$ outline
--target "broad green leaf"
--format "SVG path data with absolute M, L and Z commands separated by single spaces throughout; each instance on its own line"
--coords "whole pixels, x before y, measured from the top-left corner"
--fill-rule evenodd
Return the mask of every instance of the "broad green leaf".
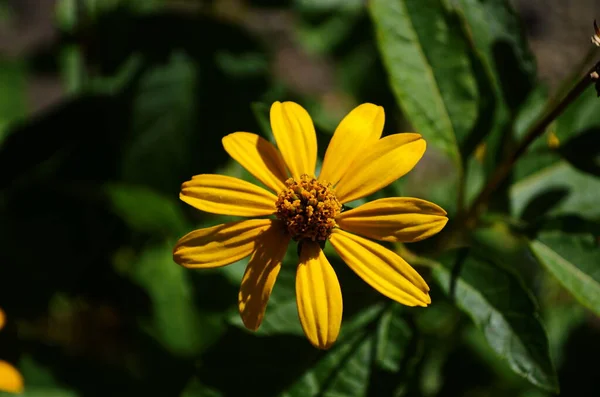
M 161 234 L 168 237 L 179 237 L 189 230 L 187 222 L 175 198 L 170 198 L 145 187 L 138 187 L 121 184 L 110 184 L 105 187 L 105 191 L 108 197 L 114 212 L 122 218 L 132 230 L 139 232 L 150 234 Z
M 590 232 L 569 233 L 559 230 L 542 232 L 530 245 L 533 252 L 540 262 L 578 301 L 598 315 L 600 315 L 600 248 L 595 234 Z
M 458 0 L 455 6 L 457 10 L 461 15 L 469 37 L 486 68 L 491 74 L 494 89 L 502 95 L 503 102 L 513 111 L 517 110 L 526 98 L 535 81 L 535 62 L 532 54 L 529 50 L 521 25 L 521 21 L 507 0 L 490 0 L 486 1 L 472 0 Z
M 597 96 L 593 88 L 591 86 L 579 96 L 565 111 L 557 120 L 555 133 L 560 142 L 563 143 L 569 139 L 589 129 L 596 128 L 600 128 L 600 100 Z
M 415 128 L 426 140 L 432 146 L 442 151 L 458 165 L 460 161 L 459 145 L 468 135 L 476 121 L 478 93 L 469 55 L 469 50 L 457 19 L 444 8 L 443 3 L 437 0 L 372 0 L 370 4 L 370 11 L 375 24 L 379 47 L 389 75 L 391 85 L 397 100 L 404 113 Z
M 473 71 L 471 53 L 457 17 L 449 13 L 442 2 L 435 0 L 372 0 L 369 8 L 375 26 L 378 45 L 389 76 L 390 84 L 399 105 L 417 133 L 421 133 L 428 144 L 426 155 L 417 169 L 408 175 L 407 194 L 416 195 L 437 202 L 450 213 L 455 212 L 458 194 L 458 181 L 463 175 L 460 149 L 476 126 L 479 112 L 479 99 L 478 84 Z M 425 178 L 430 182 L 425 186 L 420 182 Z
M 549 355 L 548 339 L 541 322 L 539 313 L 532 296 L 512 273 L 487 261 L 470 254 L 466 256 L 451 255 L 441 264 L 433 269 L 433 277 L 443 291 L 453 299 L 458 307 L 471 317 L 476 326 L 482 331 L 490 347 L 507 362 L 512 370 L 540 388 L 550 391 L 558 391 L 557 377 Z
M 146 249 L 137 260 L 123 261 L 116 264 L 118 269 L 147 292 L 152 303 L 152 315 L 150 319 L 140 319 L 142 327 L 160 343 L 175 354 L 183 356 L 192 356 L 197 354 L 216 340 L 224 330 L 224 323 L 219 315 L 200 313 L 194 305 L 193 288 L 189 278 L 189 271 L 175 264 L 172 258 L 172 244 L 164 244 Z
M 175 53 L 168 64 L 151 69 L 142 76 L 133 98 L 132 123 L 133 136 L 129 145 L 125 147 L 122 162 L 122 176 L 127 182 L 146 185 L 158 188 L 162 191 L 173 191 L 177 189 L 187 171 L 190 139 L 196 131 L 192 131 L 196 115 L 196 100 L 195 96 L 196 80 L 196 69 L 190 58 L 181 53 Z
M 598 192 L 600 192 L 600 179 L 578 170 L 563 161 L 543 169 L 519 181 L 511 187 L 510 194 L 513 215 L 520 217 L 530 208 L 543 208 L 548 215 L 554 215 L 572 213 L 583 214 L 586 218 L 595 219 L 600 218 L 600 206 L 598 206 Z
M 374 339 L 374 333 L 365 327 L 376 320 L 381 312 L 381 307 L 374 306 L 355 316 L 349 324 L 345 324 L 339 339 L 331 350 L 326 353 L 321 360 L 300 377 L 298 381 L 280 395 L 282 397 L 288 397 L 321 396 L 325 397 L 352 396 L 361 397 L 367 395 L 367 389 L 371 372 L 371 357 Z
M 8 126 L 12 123 L 24 117 L 27 113 L 26 98 L 26 76 L 25 63 L 18 61 L 14 61 L 0 60 L 0 87 L 2 87 L 0 94 L 0 142 L 1 144 Z
M 403 310 L 402 306 L 393 303 L 383 314 L 378 324 L 377 333 L 376 356 L 376 361 L 381 368 L 393 372 L 400 371 L 401 363 L 412 340 L 413 334 L 413 330 L 402 316 Z

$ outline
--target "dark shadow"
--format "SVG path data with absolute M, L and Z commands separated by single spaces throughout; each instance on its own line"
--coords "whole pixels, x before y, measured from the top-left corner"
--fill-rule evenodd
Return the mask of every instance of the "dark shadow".
M 492 51 L 498 74 L 499 84 L 502 90 L 504 98 L 512 113 L 514 115 L 525 101 L 533 88 L 535 83 L 535 78 L 527 71 L 520 68 L 521 62 L 510 43 L 503 41 L 498 41 L 493 44 Z
M 564 144 L 560 146 L 558 150 L 560 154 L 564 158 L 575 167 L 580 170 L 598 177 L 600 174 L 600 128 L 590 128 L 577 135 L 569 140 Z
M 522 212 L 521 217 L 525 222 L 535 222 L 544 216 L 563 201 L 569 195 L 569 191 L 566 189 L 557 187 L 544 190 L 532 198 L 527 204 Z

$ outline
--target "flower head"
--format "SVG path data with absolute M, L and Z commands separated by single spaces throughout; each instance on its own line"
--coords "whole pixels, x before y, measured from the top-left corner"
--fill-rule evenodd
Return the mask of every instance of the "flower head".
M 229 223 L 193 231 L 180 239 L 174 249 L 174 261 L 188 268 L 211 268 L 228 265 L 250 255 L 238 297 L 239 310 L 245 326 L 252 330 L 258 329 L 264 316 L 266 306 L 289 243 L 293 240 L 299 243 L 299 262 L 296 272 L 296 297 L 299 316 L 304 332 L 312 344 L 321 349 L 328 349 L 337 338 L 342 320 L 342 296 L 336 273 L 320 248 L 328 241 L 350 268 L 367 283 L 387 297 L 409 306 L 426 306 L 431 302 L 426 282 L 410 265 L 394 252 L 372 241 L 411 242 L 422 240 L 440 231 L 447 222 L 446 212 L 435 204 L 416 198 L 382 198 L 346 211 L 344 205 L 380 190 L 411 170 L 425 153 L 426 144 L 419 134 L 411 133 L 396 134 L 381 138 L 384 122 L 384 108 L 371 104 L 363 104 L 351 111 L 339 124 L 326 151 L 320 175 L 316 176 L 317 144 L 314 126 L 306 110 L 294 102 L 276 102 L 271 107 L 270 120 L 277 147 L 256 134 L 237 132 L 223 138 L 224 149 L 270 191 L 246 181 L 222 175 L 198 175 L 183 184 L 180 197 L 185 202 L 201 210 L 218 214 L 257 218 Z
M 0 391 L 3 391 L 13 393 L 21 393 L 23 390 L 23 379 L 19 371 L 6 361 L 0 360 Z M 0 307 L 0 330 L 4 327 L 5 321 L 5 315 L 2 309 Z

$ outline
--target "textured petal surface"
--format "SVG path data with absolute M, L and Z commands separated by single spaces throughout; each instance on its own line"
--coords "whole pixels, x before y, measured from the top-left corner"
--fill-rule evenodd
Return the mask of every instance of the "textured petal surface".
M 293 177 L 297 179 L 303 174 L 314 175 L 317 157 L 317 143 L 315 130 L 312 120 L 306 110 L 299 105 L 293 102 L 276 102 L 271 106 L 270 117 L 271 126 L 278 147 Z
M 4 361 L 0 360 L 0 391 L 3 391 L 13 393 L 19 393 L 23 391 L 23 380 L 22 376 L 17 369 L 8 363 Z
M 176 263 L 189 268 L 211 268 L 223 266 L 233 263 L 250 255 L 254 250 L 257 238 L 277 222 L 269 219 L 258 219 L 254 220 L 246 220 L 218 225 L 213 227 L 192 231 L 178 241 L 173 252 L 173 258 Z
M 364 152 L 365 148 L 370 146 L 375 143 L 380 139 L 384 126 L 385 116 L 383 108 L 369 103 L 365 103 L 352 110 L 341 122 L 337 128 L 330 142 L 325 155 L 319 180 L 328 182 L 334 185 L 338 182 L 358 155 Z
M 359 156 L 345 173 L 335 188 L 337 196 L 341 203 L 346 203 L 371 194 L 385 187 L 410 171 L 422 157 L 426 148 L 426 144 L 419 134 L 409 133 L 389 135 L 381 139 L 366 149 L 363 155 Z
M 397 242 L 415 242 L 429 237 L 439 232 L 446 224 L 448 219 L 444 210 L 436 204 L 416 198 L 394 197 L 375 200 L 348 211 L 344 212 L 337 217 L 336 221 L 340 228 L 360 235 L 379 240 Z
M 256 250 L 253 254 L 250 260 L 243 277 L 238 297 L 238 306 L 241 317 L 245 326 L 249 329 L 254 331 L 258 329 L 263 319 L 266 307 L 273 287 L 280 269 L 283 258 L 286 252 L 290 237 L 287 233 L 284 233 L 283 225 L 276 223 L 266 231 L 257 239 L 256 246 Z
M 286 188 L 284 182 L 288 178 L 284 160 L 275 146 L 263 138 L 255 134 L 244 132 L 238 132 L 225 136 L 222 140 L 223 146 L 229 155 L 266 186 L 277 193 Z
M 202 174 L 194 177 L 182 185 L 180 196 L 181 200 L 200 210 L 217 214 L 241 216 L 261 216 L 273 214 L 276 210 L 275 205 L 277 197 L 264 189 L 240 179 L 222 175 Z
M 343 231 L 335 228 L 329 240 L 340 256 L 352 270 L 366 282 L 382 294 L 402 304 L 410 306 L 427 306 L 431 301 L 428 294 L 429 288 L 424 280 L 412 267 L 396 254 L 380 245 L 364 238 Z
M 296 293 L 299 318 L 306 336 L 315 347 L 322 349 L 329 349 L 337 338 L 341 325 L 343 306 L 340 286 L 334 270 L 329 263 L 318 244 L 314 242 L 307 242 L 302 245 L 300 257 L 300 263 L 297 270 L 296 279 Z

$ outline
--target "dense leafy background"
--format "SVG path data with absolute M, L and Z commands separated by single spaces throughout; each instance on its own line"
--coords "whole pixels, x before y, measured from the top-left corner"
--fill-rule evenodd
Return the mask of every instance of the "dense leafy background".
M 357 0 L 232 1 L 106 0 L 60 0 L 54 9 L 57 33 L 50 44 L 29 53 L 0 56 L 0 305 L 9 315 L 9 325 L 0 335 L 0 356 L 18 366 L 26 379 L 25 396 L 170 396 L 193 397 L 246 396 L 550 396 L 560 389 L 563 396 L 588 396 L 598 392 L 597 366 L 587 364 L 600 353 L 600 205 L 599 155 L 600 103 L 590 88 L 549 127 L 559 144 L 540 138 L 521 159 L 477 225 L 448 250 L 455 224 L 496 166 L 553 100 L 536 76 L 536 65 L 522 31 L 520 16 L 503 0 Z M 269 136 L 268 107 L 273 100 L 298 100 L 312 113 L 318 130 L 321 155 L 338 121 L 356 104 L 369 101 L 386 107 L 386 134 L 415 129 L 428 140 L 427 155 L 414 171 L 379 194 L 415 196 L 434 201 L 448 210 L 451 223 L 438 238 L 396 249 L 417 267 L 431 285 L 433 304 L 427 309 L 407 308 L 386 300 L 363 283 L 326 247 L 343 287 L 345 313 L 341 337 L 329 352 L 316 351 L 304 338 L 297 319 L 294 294 L 295 248 L 288 252 L 261 329 L 253 334 L 243 328 L 234 304 L 245 261 L 214 271 L 190 271 L 173 264 L 171 250 L 178 237 L 195 228 L 217 224 L 228 219 L 192 210 L 177 199 L 180 184 L 194 174 L 220 172 L 252 180 L 248 174 L 226 157 L 219 140 L 226 134 L 243 129 Z M 33 113 L 28 82 L 41 75 L 58 77 L 65 96 L 53 105 Z M 0 2 L 0 18 L 6 23 L 15 22 L 14 2 Z

